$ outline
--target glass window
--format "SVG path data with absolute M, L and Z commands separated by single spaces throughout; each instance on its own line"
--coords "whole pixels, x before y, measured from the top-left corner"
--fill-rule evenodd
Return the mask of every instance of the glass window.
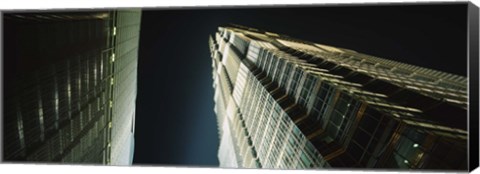
M 288 91 L 289 95 L 294 96 L 295 96 L 295 94 L 297 90 L 298 83 L 300 82 L 302 75 L 303 71 L 299 67 L 295 67 L 294 73 L 291 82 L 290 80 L 290 85 Z
M 280 86 L 285 88 L 287 80 L 288 80 L 291 73 L 291 70 L 293 65 L 291 63 L 287 62 L 284 73 L 282 77 L 282 81 L 281 79 L 279 86 L 280 84 Z
M 358 145 L 355 143 L 350 143 L 350 144 L 347 150 L 348 152 L 355 161 L 359 161 L 362 155 L 364 150 Z
M 274 76 L 273 77 L 274 81 L 278 81 L 277 82 L 279 81 L 279 77 L 281 76 L 282 71 L 284 67 L 283 64 L 284 66 L 284 60 L 280 58 L 278 58 L 278 62 L 277 69 L 275 72 Z
M 312 163 L 305 153 L 305 152 L 302 151 L 300 157 L 301 160 L 304 165 L 305 167 L 306 165 L 306 167 L 311 165 Z
M 354 135 L 353 137 L 353 141 L 357 142 L 361 147 L 366 147 L 371 138 L 371 136 L 361 128 L 360 128 L 356 130 Z
M 360 127 L 370 134 L 373 134 L 379 122 L 377 122 L 379 121 L 374 119 L 367 113 L 365 113 L 359 124 L 359 128 Z
M 303 106 L 306 106 L 309 101 L 310 97 L 311 99 L 311 95 L 310 95 L 312 90 L 315 85 L 316 81 L 316 78 L 313 76 L 309 74 L 307 74 L 307 76 L 305 80 L 305 82 L 302 89 L 299 100 L 299 104 Z

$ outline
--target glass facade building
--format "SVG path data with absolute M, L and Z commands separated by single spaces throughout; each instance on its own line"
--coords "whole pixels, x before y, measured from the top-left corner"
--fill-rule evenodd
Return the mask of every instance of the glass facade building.
M 123 9 L 111 11 L 47 12 L 3 13 L 4 31 L 4 69 L 3 142 L 3 162 L 34 162 L 126 165 L 131 164 L 133 157 L 133 135 L 134 131 L 137 70 L 137 56 L 141 14 L 140 10 Z
M 292 169 L 313 168 L 371 168 L 467 170 L 468 165 L 467 156 L 467 78 L 456 75 L 363 54 L 352 50 L 313 43 L 266 31 L 235 25 L 220 28 L 209 40 L 213 70 L 215 111 L 218 121 L 220 144 L 218 154 L 221 167 L 270 168 Z

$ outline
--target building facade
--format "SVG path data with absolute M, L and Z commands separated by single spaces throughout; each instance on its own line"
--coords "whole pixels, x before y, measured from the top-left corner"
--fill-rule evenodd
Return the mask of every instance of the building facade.
M 95 164 L 128 165 L 133 158 L 133 136 L 134 130 L 137 70 L 137 56 L 140 26 L 141 10 L 126 10 L 104 11 L 3 13 L 4 29 L 4 69 L 3 142 L 3 161 L 10 162 L 86 163 Z
M 221 167 L 273 168 L 290 169 L 313 168 L 371 168 L 467 170 L 468 164 L 467 155 L 467 78 L 460 76 L 372 56 L 345 49 L 300 40 L 270 32 L 236 25 L 219 27 L 217 32 L 209 39 L 213 68 L 215 112 L 217 116 L 220 142 L 218 156 Z

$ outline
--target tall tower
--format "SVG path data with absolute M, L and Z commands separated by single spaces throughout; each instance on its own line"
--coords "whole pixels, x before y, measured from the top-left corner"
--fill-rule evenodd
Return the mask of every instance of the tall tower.
M 11 13 L 3 13 L 4 27 L 4 88 L 3 149 L 3 160 L 9 162 L 84 163 L 122 165 L 131 164 L 133 157 L 133 132 L 134 128 L 137 70 L 137 56 L 141 14 L 140 10 L 119 10 L 115 11 L 45 12 Z
M 211 52 L 215 93 L 214 98 L 220 136 L 220 145 L 218 155 L 221 167 L 273 168 L 293 169 L 297 168 L 365 168 L 440 169 L 467 170 L 467 81 L 465 77 L 367 55 L 351 50 L 304 41 L 266 31 L 235 25 L 225 27 L 219 27 L 214 36 L 210 37 L 209 43 Z

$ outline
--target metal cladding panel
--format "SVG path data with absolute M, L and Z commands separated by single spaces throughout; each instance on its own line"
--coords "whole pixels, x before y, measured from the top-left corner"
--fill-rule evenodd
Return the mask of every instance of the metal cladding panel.
M 236 80 L 237 75 L 241 60 L 238 54 L 232 49 L 236 48 L 229 44 L 225 49 L 226 49 L 224 53 L 226 53 L 224 57 L 224 61 L 222 62 L 225 67 L 226 72 L 227 71 L 229 78 L 233 84 Z
M 140 28 L 141 12 L 140 10 L 122 10 L 117 12 L 116 31 L 116 36 L 115 58 L 113 62 L 115 67 L 115 70 L 113 78 L 114 94 L 113 107 L 112 124 L 111 163 L 113 165 L 129 165 L 132 151 L 133 150 L 131 141 L 133 141 L 132 123 L 135 116 L 135 103 L 137 92 L 137 77 L 138 45 Z
M 244 91 L 243 93 L 246 84 L 247 82 L 247 78 L 248 68 L 242 63 L 238 72 L 238 74 L 237 81 L 236 81 L 233 93 L 234 101 L 236 102 L 237 106 L 241 104 L 242 101 L 241 101 Z
M 233 141 L 234 136 L 231 133 L 231 128 L 228 119 L 224 119 L 222 126 L 222 130 L 223 134 L 221 138 L 220 145 L 218 153 L 219 163 L 220 161 L 220 167 L 231 168 L 236 168 L 241 167 L 239 161 L 241 159 L 237 159 L 236 151 L 234 146 L 236 146 Z

